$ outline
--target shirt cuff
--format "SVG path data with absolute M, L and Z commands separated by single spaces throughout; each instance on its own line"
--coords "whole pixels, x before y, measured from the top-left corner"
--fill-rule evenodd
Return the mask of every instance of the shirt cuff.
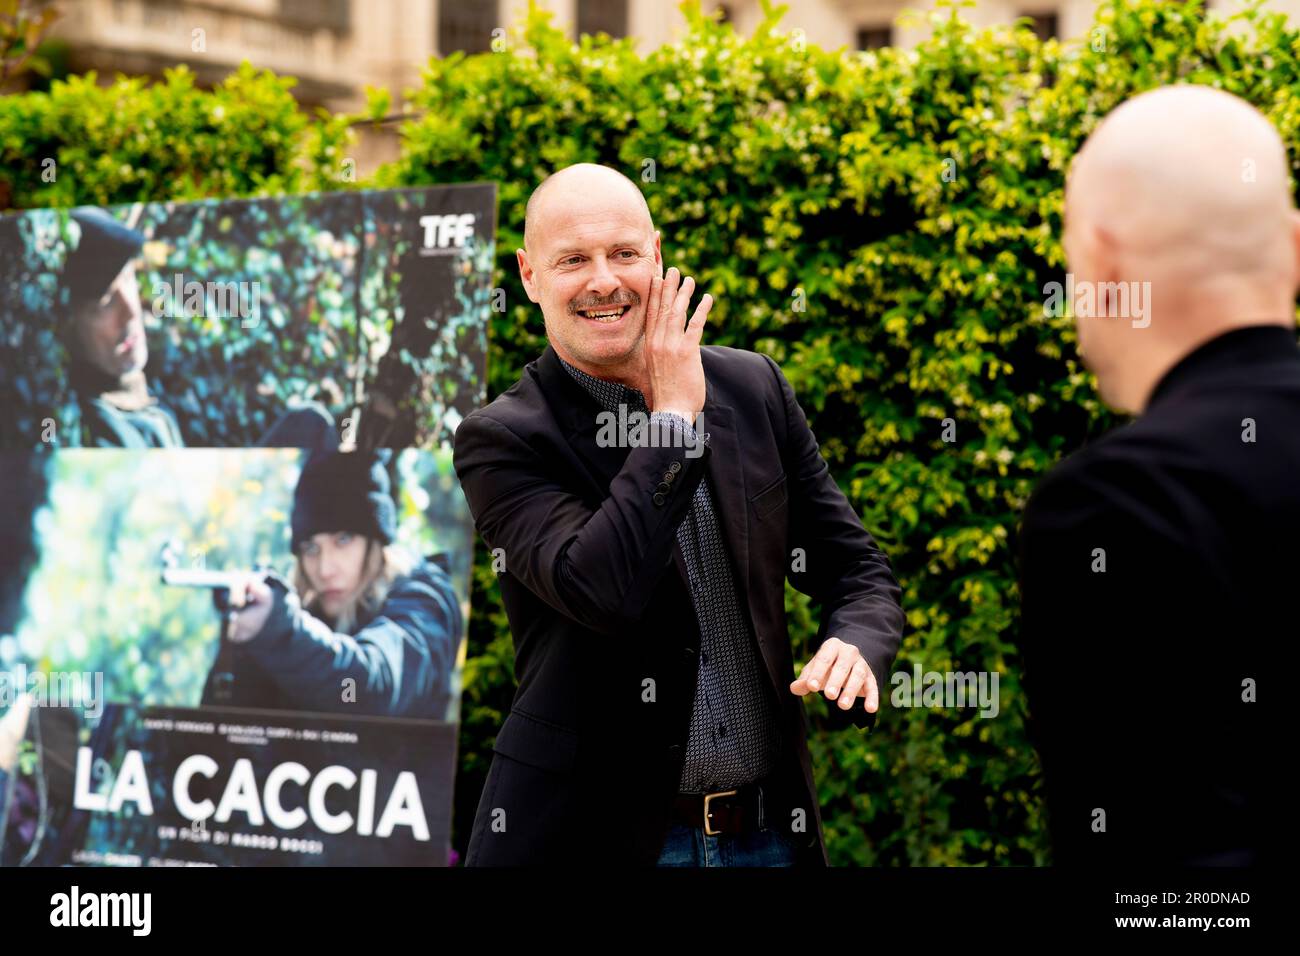
M 661 412 L 652 412 L 649 418 L 650 424 L 661 423 L 680 432 L 693 441 L 697 439 L 696 431 L 683 415 L 672 412 Z M 704 440 L 707 442 L 707 435 Z

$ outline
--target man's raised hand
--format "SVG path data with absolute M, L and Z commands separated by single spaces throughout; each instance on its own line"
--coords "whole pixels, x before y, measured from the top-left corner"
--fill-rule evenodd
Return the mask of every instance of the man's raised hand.
M 713 301 L 711 295 L 705 294 L 687 324 L 686 314 L 695 285 L 693 277 L 682 278 L 674 266 L 662 278 L 652 277 L 646 312 L 645 352 L 653 412 L 674 412 L 693 424 L 705 403 L 705 384 L 700 351 L 702 330 Z

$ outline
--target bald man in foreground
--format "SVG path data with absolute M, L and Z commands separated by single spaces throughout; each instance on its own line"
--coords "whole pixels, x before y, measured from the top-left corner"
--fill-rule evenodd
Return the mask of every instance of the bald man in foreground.
M 529 201 L 518 265 L 528 296 L 541 308 L 550 345 L 508 392 L 466 418 L 455 435 L 455 467 L 481 536 L 493 553 L 514 641 L 518 691 L 499 733 L 469 842 L 466 865 L 826 866 L 826 859 L 801 698 L 822 691 L 838 724 L 870 725 L 902 634 L 900 591 L 888 563 L 829 474 L 790 386 L 773 360 L 756 353 L 699 345 L 712 298 L 706 295 L 686 322 L 694 281 L 662 266 L 659 235 L 637 185 L 612 169 L 582 163 L 544 180 Z M 796 678 L 784 611 L 785 580 L 821 603 L 819 650 Z
M 1287 159 L 1281 139 L 1261 113 L 1231 95 L 1204 87 L 1174 86 L 1142 94 L 1109 113 L 1075 158 L 1066 189 L 1064 246 L 1074 282 L 1079 350 L 1107 404 L 1138 418 L 1067 459 L 1042 482 L 1026 510 L 1022 532 L 1022 641 L 1032 733 L 1042 756 L 1055 859 L 1060 864 L 1246 865 L 1261 862 L 1277 834 L 1264 802 L 1275 798 L 1283 737 L 1271 739 L 1256 694 L 1279 694 L 1278 655 L 1297 638 L 1296 596 L 1300 578 L 1300 354 L 1296 342 L 1296 294 L 1300 284 L 1300 223 L 1289 192 Z

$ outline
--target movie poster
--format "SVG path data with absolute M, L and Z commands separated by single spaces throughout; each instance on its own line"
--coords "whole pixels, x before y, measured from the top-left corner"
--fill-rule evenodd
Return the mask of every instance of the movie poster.
M 451 465 L 451 437 L 461 418 L 483 402 L 495 207 L 493 185 L 32 212 L 0 218 L 0 400 L 9 412 L 0 423 L 0 865 L 447 865 L 474 526 Z
M 472 523 L 447 452 L 181 449 L 148 451 L 63 449 L 48 453 L 3 452 L 0 534 L 5 590 L 0 596 L 0 813 L 4 863 L 218 862 L 240 864 L 447 863 L 455 742 L 467 621 Z M 311 852 L 292 850 L 306 839 Z

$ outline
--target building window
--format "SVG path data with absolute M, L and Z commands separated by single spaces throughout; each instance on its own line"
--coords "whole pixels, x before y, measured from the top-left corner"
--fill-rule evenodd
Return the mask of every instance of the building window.
M 478 0 L 472 3 L 466 3 L 461 0 L 439 0 L 437 19 L 437 47 L 439 55 L 445 56 L 458 51 L 474 54 L 491 50 L 492 31 L 500 26 L 497 0 Z
M 339 33 L 346 33 L 350 31 L 351 0 L 279 0 L 279 17 L 286 22 L 311 28 L 323 28 Z
M 857 30 L 857 49 L 862 50 L 877 50 L 892 45 L 893 39 L 891 26 L 878 26 L 876 27 L 862 27 Z
M 627 36 L 628 0 L 577 0 L 577 29 L 579 35 L 605 33 L 614 38 L 621 38 Z
M 1026 13 L 1021 16 L 1031 21 L 1028 28 L 1042 41 L 1058 38 L 1059 32 L 1058 15 L 1052 11 L 1048 13 Z

